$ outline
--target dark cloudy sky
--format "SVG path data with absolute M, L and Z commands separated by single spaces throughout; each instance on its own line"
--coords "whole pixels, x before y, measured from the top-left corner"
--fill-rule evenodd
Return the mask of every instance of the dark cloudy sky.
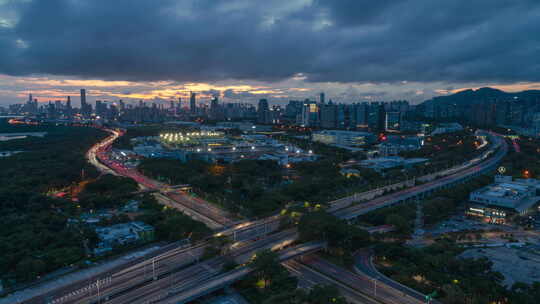
M 323 90 L 334 100 L 344 101 L 407 99 L 417 101 L 463 88 L 491 85 L 508 90 L 540 88 L 540 0 L 325 0 L 28 0 L 0 0 L 0 104 L 20 101 L 30 91 L 42 101 L 75 94 L 83 86 L 91 92 L 92 98 L 119 99 L 167 99 L 186 95 L 189 90 L 199 91 L 203 95 L 219 91 L 225 99 L 251 101 L 263 97 L 279 100 L 313 97 Z

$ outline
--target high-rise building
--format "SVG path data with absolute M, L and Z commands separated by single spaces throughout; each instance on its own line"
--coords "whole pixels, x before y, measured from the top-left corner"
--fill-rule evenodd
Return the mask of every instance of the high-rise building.
M 319 117 L 319 108 L 316 102 L 317 101 L 311 101 L 307 98 L 304 102 L 300 119 L 299 123 L 303 126 L 305 127 L 312 126 L 310 127 L 317 126 L 318 126 L 320 122 Z
M 215 95 L 211 98 L 210 113 L 210 117 L 215 120 L 221 120 L 223 117 L 223 112 L 220 105 L 219 104 L 219 100 L 217 95 Z
M 303 103 L 300 101 L 294 100 L 290 100 L 285 109 L 285 115 L 289 120 L 294 121 L 295 121 L 297 116 L 302 113 L 302 109 Z
M 90 117 L 90 116 L 92 112 L 92 107 L 91 105 L 87 103 L 86 96 L 86 90 L 81 88 L 80 93 L 81 110 L 81 114 L 86 118 Z
M 39 108 L 38 104 L 37 99 L 32 99 L 32 94 L 29 94 L 29 99 L 26 103 L 22 108 L 23 113 L 24 112 L 27 112 L 32 114 L 36 114 L 39 112 Z
M 331 128 L 336 128 L 338 124 L 337 118 L 338 114 L 337 112 L 338 110 L 338 106 L 331 103 L 324 105 L 321 106 L 320 111 L 320 123 L 322 128 L 333 129 Z
M 385 130 L 388 131 L 396 131 L 400 130 L 401 121 L 402 113 L 400 112 L 386 112 L 385 123 Z
M 56 111 L 64 110 L 63 109 L 63 105 L 61 101 L 62 100 L 56 100 L 54 104 L 54 107 Z
M 321 104 L 325 104 L 325 94 L 326 93 L 322 92 L 320 94 L 320 102 Z
M 73 113 L 73 109 L 71 104 L 71 100 L 70 96 L 67 96 L 67 102 L 66 100 L 65 110 L 64 112 L 65 116 L 70 117 L 71 117 Z
M 354 106 L 355 126 L 357 129 L 367 129 L 368 127 L 368 119 L 369 105 L 365 102 L 357 104 Z
M 102 118 L 106 116 L 107 114 L 108 108 L 106 103 L 100 100 L 96 100 L 95 107 L 95 113 Z
M 190 111 L 193 115 L 194 114 L 197 112 L 196 107 L 196 94 L 195 92 L 191 92 L 190 95 Z
M 258 113 L 257 122 L 261 124 L 265 124 L 269 123 L 270 118 L 269 107 L 267 99 L 260 99 L 258 103 L 258 110 L 257 108 Z
M 280 105 L 275 105 L 271 107 L 269 113 L 269 122 L 272 124 L 280 124 L 282 121 L 282 117 L 283 111 Z
M 211 108 L 212 110 L 216 110 L 218 108 L 219 104 L 218 96 L 214 95 L 211 99 Z
M 349 126 L 349 123 L 350 119 L 347 115 L 348 110 L 344 104 L 339 104 L 338 106 L 337 104 L 336 123 L 337 127 L 340 128 L 345 128 Z
M 83 108 L 86 104 L 86 91 L 85 89 L 81 89 L 80 92 L 80 96 L 81 108 Z
M 373 102 L 368 106 L 368 111 L 367 120 L 369 128 L 373 130 L 384 130 L 385 114 L 384 109 L 384 105 L 378 102 Z

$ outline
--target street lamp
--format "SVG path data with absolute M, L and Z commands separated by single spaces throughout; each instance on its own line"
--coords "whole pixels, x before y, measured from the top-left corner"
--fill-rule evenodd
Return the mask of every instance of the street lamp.
M 374 295 L 376 298 L 377 294 L 377 280 L 378 279 L 374 278 L 372 280 L 374 284 Z

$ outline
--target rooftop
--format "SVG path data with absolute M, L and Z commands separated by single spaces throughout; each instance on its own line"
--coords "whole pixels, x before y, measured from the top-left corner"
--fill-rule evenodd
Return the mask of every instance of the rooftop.
M 368 132 L 355 131 L 337 130 L 321 130 L 323 131 L 313 132 L 315 134 L 319 134 L 338 135 L 346 135 L 365 136 L 373 136 L 373 134 Z
M 540 190 L 540 181 L 533 179 L 520 179 L 512 180 L 511 177 L 500 177 L 496 177 L 496 182 L 472 192 L 469 199 L 474 202 L 479 203 L 507 208 L 513 209 L 519 212 L 524 211 L 531 207 L 540 200 L 540 196 L 537 196 L 537 190 Z

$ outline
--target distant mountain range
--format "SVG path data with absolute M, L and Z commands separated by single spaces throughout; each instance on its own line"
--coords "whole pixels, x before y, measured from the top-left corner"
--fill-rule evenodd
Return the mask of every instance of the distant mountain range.
M 508 101 L 511 100 L 522 100 L 527 101 L 536 100 L 540 100 L 540 90 L 529 90 L 518 92 L 508 92 L 488 87 L 484 87 L 476 90 L 470 89 L 460 91 L 451 95 L 443 96 L 438 96 L 425 101 L 423 104 L 435 103 L 439 105 L 452 104 L 459 106 L 468 105 L 480 102 L 504 100 Z

